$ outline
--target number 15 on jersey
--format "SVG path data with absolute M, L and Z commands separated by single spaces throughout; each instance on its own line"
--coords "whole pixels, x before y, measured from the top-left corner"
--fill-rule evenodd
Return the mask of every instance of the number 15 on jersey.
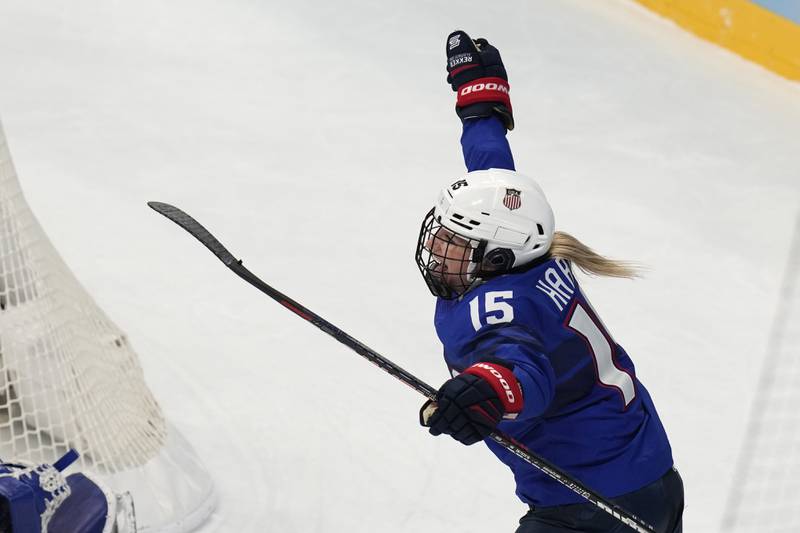
M 470 315 L 473 327 L 477 331 L 485 325 L 491 325 L 501 323 L 511 322 L 514 317 L 514 308 L 507 302 L 513 298 L 513 291 L 509 290 L 505 291 L 490 291 L 478 296 L 474 297 L 469 303 L 470 309 Z

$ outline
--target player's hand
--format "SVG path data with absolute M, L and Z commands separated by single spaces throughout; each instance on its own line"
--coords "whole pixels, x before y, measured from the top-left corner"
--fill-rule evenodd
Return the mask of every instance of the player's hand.
M 446 44 L 448 82 L 457 94 L 456 112 L 462 120 L 495 115 L 499 116 L 509 130 L 513 130 L 514 124 L 509 92 L 508 77 L 498 50 L 482 38 L 472 40 L 464 31 L 456 30 L 448 36 Z
M 456 377 L 445 382 L 438 391 L 435 401 L 427 401 L 420 410 L 420 421 L 422 425 L 430 428 L 429 432 L 433 435 L 447 434 L 465 445 L 471 445 L 488 437 L 503 419 L 514 419 L 522 409 L 523 403 L 521 386 L 514 376 L 512 370 L 495 362 L 475 364 Z

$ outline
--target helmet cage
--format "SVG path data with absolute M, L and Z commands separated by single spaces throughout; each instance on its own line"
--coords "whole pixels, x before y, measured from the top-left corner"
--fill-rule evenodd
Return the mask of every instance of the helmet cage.
M 479 282 L 478 273 L 486 245 L 485 241 L 467 237 L 448 228 L 441 223 L 441 216 L 435 217 L 435 208 L 429 211 L 423 221 L 419 235 L 416 253 L 417 265 L 428 287 L 434 296 L 446 299 L 453 299 L 461 296 Z

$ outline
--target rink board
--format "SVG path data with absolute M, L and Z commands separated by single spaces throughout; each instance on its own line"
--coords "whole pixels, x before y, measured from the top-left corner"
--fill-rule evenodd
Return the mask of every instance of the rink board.
M 800 25 L 785 16 L 780 11 L 775 12 L 747 0 L 636 0 L 641 4 L 658 13 L 674 21 L 682 27 L 703 38 L 716 43 L 791 80 L 800 80 Z

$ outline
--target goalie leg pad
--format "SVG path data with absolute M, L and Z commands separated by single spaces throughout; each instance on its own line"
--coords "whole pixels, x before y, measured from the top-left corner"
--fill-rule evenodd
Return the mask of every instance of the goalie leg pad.
M 115 519 L 115 498 L 112 493 L 106 491 L 94 481 L 82 473 L 77 473 L 68 476 L 67 481 L 70 487 L 71 495 L 60 507 L 51 520 L 47 532 L 52 533 L 112 533 Z
M 87 474 L 77 473 L 64 477 L 60 472 L 77 458 L 77 453 L 70 452 L 52 465 L 32 465 L 6 464 L 0 465 L 0 533 L 136 533 L 136 526 L 133 504 L 129 494 L 117 497 L 101 483 Z
M 0 498 L 3 502 L 3 513 L 7 515 L 7 524 L 2 524 L 3 532 L 18 533 L 46 533 L 50 521 L 60 506 L 70 495 L 70 488 L 60 470 L 68 466 L 79 456 L 71 449 L 67 454 L 57 461 L 56 466 L 44 464 L 38 466 L 27 464 L 0 464 Z

